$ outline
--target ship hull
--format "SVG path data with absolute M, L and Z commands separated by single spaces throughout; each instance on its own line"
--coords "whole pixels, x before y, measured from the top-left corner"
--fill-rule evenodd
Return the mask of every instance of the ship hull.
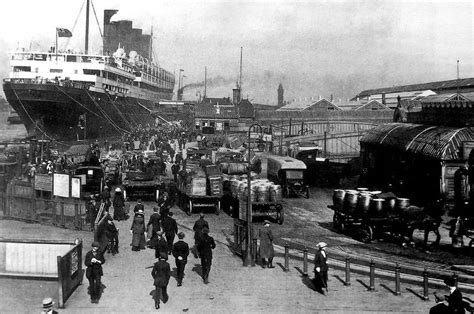
M 47 137 L 59 140 L 78 140 L 101 138 L 121 135 L 130 131 L 138 125 L 154 124 L 154 120 L 149 110 L 153 109 L 153 102 L 148 100 L 125 97 L 87 90 L 82 88 L 68 87 L 52 84 L 31 84 L 4 82 L 3 88 L 7 100 L 21 118 L 28 132 L 28 136 Z

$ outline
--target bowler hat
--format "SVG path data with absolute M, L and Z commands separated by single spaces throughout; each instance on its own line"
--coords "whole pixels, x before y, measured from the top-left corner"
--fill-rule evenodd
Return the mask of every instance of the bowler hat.
M 178 238 L 181 239 L 182 239 L 186 236 L 185 235 L 183 232 L 179 232 L 178 234 Z
M 455 279 L 453 277 L 449 277 L 449 278 L 444 279 L 444 283 L 448 286 L 450 287 L 454 287 L 455 285 Z
M 96 241 L 95 240 L 92 244 L 92 247 L 96 247 L 99 248 L 100 247 L 100 243 Z
M 54 303 L 52 298 L 48 297 L 43 299 L 42 304 L 43 309 L 51 309 L 53 307 Z

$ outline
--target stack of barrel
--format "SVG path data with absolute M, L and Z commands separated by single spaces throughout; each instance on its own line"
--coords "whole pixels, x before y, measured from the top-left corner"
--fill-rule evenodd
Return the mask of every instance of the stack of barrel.
M 282 198 L 282 190 L 280 185 L 277 185 L 267 179 L 258 179 L 252 178 L 251 183 L 251 188 L 250 193 L 252 202 L 266 203 L 271 202 L 281 202 Z M 232 196 L 239 199 L 247 199 L 248 195 L 248 183 L 246 175 L 244 175 L 239 178 L 236 176 L 230 176 L 230 184 Z
M 339 211 L 351 215 L 377 217 L 385 217 L 389 215 L 396 215 L 409 206 L 409 199 L 405 198 L 395 198 L 391 197 L 385 198 L 380 198 L 382 191 L 370 191 L 366 188 L 357 188 L 357 190 L 349 190 L 335 189 L 333 195 L 333 207 L 335 211 Z

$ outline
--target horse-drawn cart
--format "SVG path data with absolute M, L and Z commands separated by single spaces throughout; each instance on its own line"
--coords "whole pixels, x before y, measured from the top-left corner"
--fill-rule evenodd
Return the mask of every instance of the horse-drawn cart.
M 193 212 L 200 211 L 205 208 L 210 208 L 214 209 L 215 214 L 218 215 L 220 214 L 221 204 L 220 199 L 221 201 L 221 195 L 196 195 L 188 194 L 181 190 L 180 201 L 179 206 L 190 216 Z

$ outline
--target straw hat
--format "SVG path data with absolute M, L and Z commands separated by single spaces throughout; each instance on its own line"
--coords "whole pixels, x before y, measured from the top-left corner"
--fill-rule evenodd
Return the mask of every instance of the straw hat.
M 317 245 L 317 246 L 319 249 L 327 247 L 327 244 L 324 242 L 319 242 Z
M 43 309 L 51 309 L 53 307 L 54 303 L 53 299 L 49 297 L 43 299 L 42 304 Z

